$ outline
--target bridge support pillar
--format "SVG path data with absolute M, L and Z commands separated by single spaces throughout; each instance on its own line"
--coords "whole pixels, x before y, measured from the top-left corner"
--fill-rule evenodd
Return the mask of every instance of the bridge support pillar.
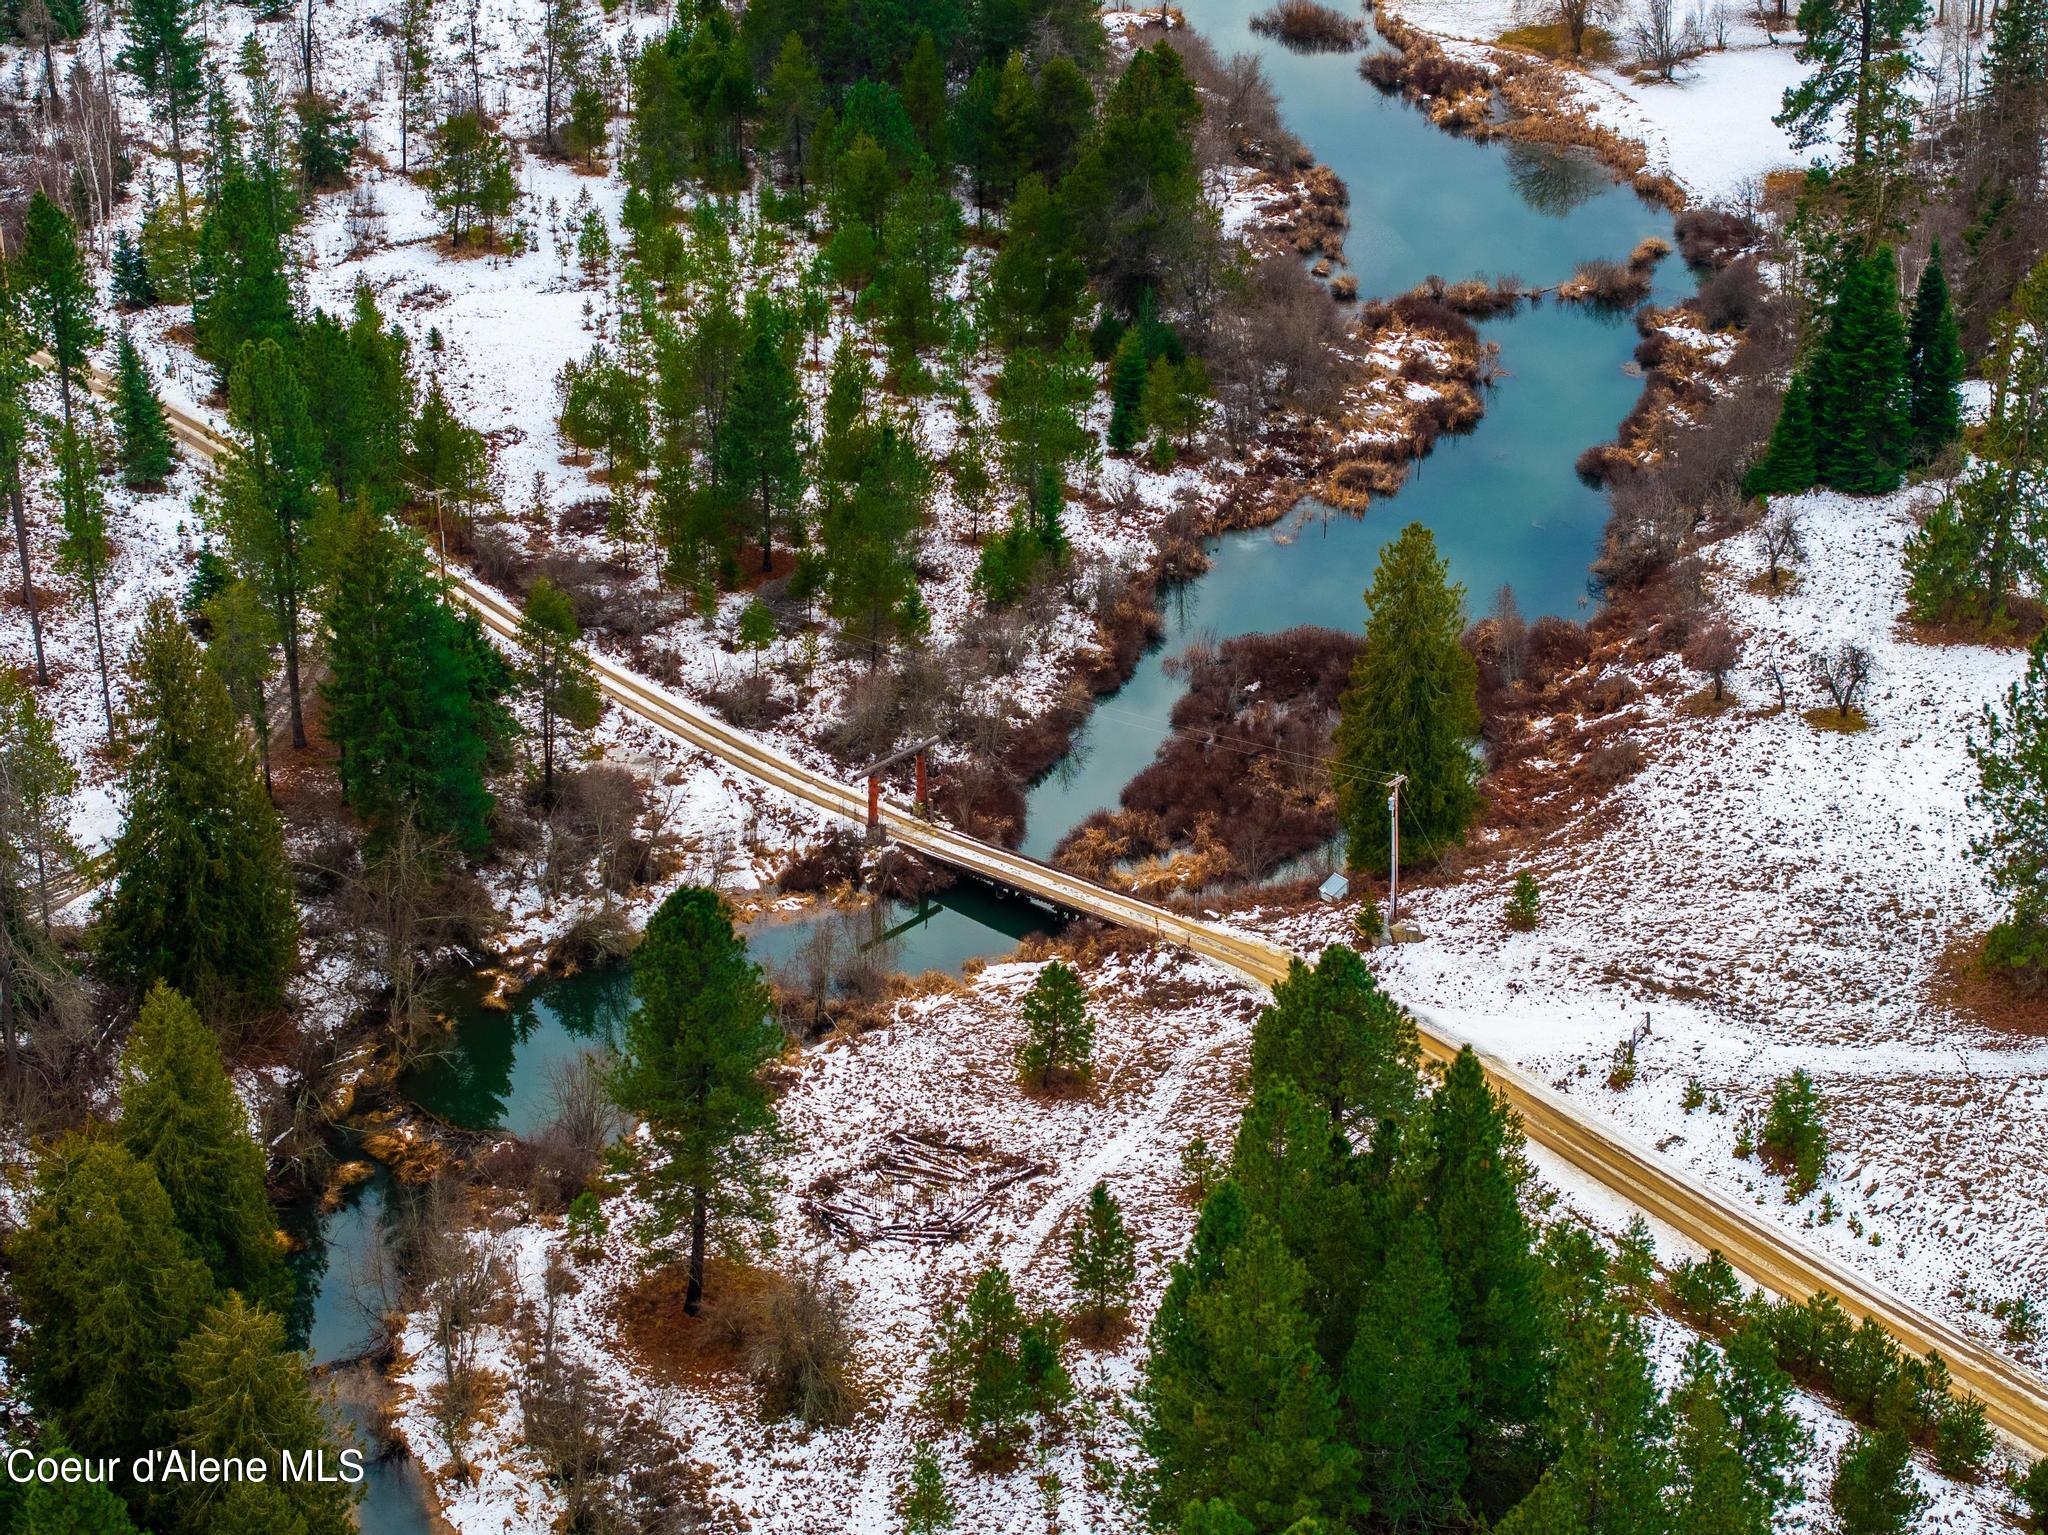
M 927 812 L 928 786 L 926 757 L 924 751 L 919 751 L 915 758 L 916 789 L 915 798 L 915 807 L 920 816 Z

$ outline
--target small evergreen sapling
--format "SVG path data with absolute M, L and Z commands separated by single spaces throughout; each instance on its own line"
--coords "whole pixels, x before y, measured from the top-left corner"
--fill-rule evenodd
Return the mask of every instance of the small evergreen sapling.
M 1540 918 L 1540 890 L 1534 874 L 1525 870 L 1517 874 L 1506 908 L 1507 926 L 1518 931 L 1531 931 L 1538 925 Z
M 1787 1199 L 1800 1199 L 1815 1187 L 1824 1171 L 1830 1149 L 1817 1089 L 1802 1067 L 1776 1083 L 1760 1137 L 1763 1150 L 1791 1171 Z
M 1059 1321 L 1050 1315 L 1028 1316 L 1021 1307 L 1006 1270 L 993 1263 L 979 1275 L 963 1306 L 948 1301 L 938 1322 L 938 1341 L 930 1367 L 925 1405 L 948 1421 L 963 1425 L 971 1434 L 974 1454 L 986 1465 L 1007 1463 L 1022 1445 L 1032 1416 L 1042 1416 L 1064 1405 L 1072 1397 L 1072 1385 L 1059 1355 Z
M 954 1527 L 958 1511 L 945 1486 L 943 1472 L 933 1447 L 927 1443 L 919 1443 L 913 1454 L 910 1475 L 901 1493 L 898 1508 L 903 1535 L 932 1535 Z
M 1069 1235 L 1068 1264 L 1070 1277 L 1081 1300 L 1080 1318 L 1084 1326 L 1099 1335 L 1126 1310 L 1136 1272 L 1134 1243 L 1124 1224 L 1120 1208 L 1103 1182 L 1097 1182 L 1091 1191 L 1087 1211 Z
M 1045 1091 L 1051 1088 L 1057 1075 L 1069 1075 L 1084 1084 L 1092 1078 L 1095 1024 L 1087 1009 L 1087 994 L 1074 970 L 1056 960 L 1043 968 L 1024 999 L 1022 1010 L 1026 1033 L 1015 1054 L 1019 1077 Z
M 162 487 L 175 462 L 175 452 L 161 402 L 131 336 L 123 329 L 119 342 L 115 412 L 120 444 L 120 458 L 123 483 L 130 489 L 154 489 Z
M 1751 465 L 1742 482 L 1742 494 L 1751 497 L 1801 494 L 1813 488 L 1817 477 L 1811 385 L 1804 371 L 1794 374 L 1782 398 L 1779 415 L 1763 454 Z

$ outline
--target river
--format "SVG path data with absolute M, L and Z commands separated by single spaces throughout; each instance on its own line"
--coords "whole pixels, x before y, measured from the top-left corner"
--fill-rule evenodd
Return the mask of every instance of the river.
M 1166 595 L 1167 634 L 1077 734 L 1071 755 L 1030 794 L 1024 850 L 1042 856 L 1089 813 L 1114 806 L 1124 784 L 1153 757 L 1182 686 L 1163 664 L 1194 636 L 1217 639 L 1311 623 L 1353 629 L 1381 546 L 1412 520 L 1426 523 L 1475 610 L 1510 583 L 1525 614 L 1580 616 L 1606 507 L 1573 473 L 1580 451 L 1611 436 L 1641 388 L 1626 367 L 1637 339 L 1626 316 L 1547 302 L 1481 325 L 1507 373 L 1486 395 L 1486 415 L 1471 435 L 1442 438 L 1396 496 L 1355 517 L 1306 502 L 1277 526 L 1212 540 L 1210 570 Z M 1513 273 L 1530 286 L 1551 286 L 1589 258 L 1622 259 L 1645 236 L 1669 233 L 1670 215 L 1621 186 L 1583 154 L 1475 141 L 1442 132 L 1410 105 L 1380 93 L 1357 75 L 1358 54 L 1297 54 L 1248 28 L 1261 0 L 1219 0 L 1190 15 L 1222 55 L 1249 50 L 1261 59 L 1287 125 L 1341 176 L 1351 195 L 1347 259 L 1365 296 L 1399 294 L 1433 273 L 1449 279 Z M 546 1121 L 555 1065 L 604 1041 L 628 1004 L 626 971 L 585 974 L 529 991 L 509 1013 L 464 1005 L 446 1049 L 414 1069 L 403 1085 L 415 1102 L 455 1124 L 527 1133 Z M 307 1218 L 301 1268 L 308 1345 L 319 1364 L 350 1357 L 368 1342 L 372 1323 L 361 1296 L 375 1292 L 395 1187 L 382 1171 L 328 1214 Z M 1002 954 L 1048 921 L 1036 907 L 964 883 L 918 908 L 886 904 L 861 941 L 882 938 L 896 968 L 958 970 L 968 959 Z M 417 1470 L 402 1461 L 374 1468 L 362 1523 L 377 1535 L 424 1535 L 430 1526 Z M 763 965 L 788 963 L 806 932 L 801 921 L 750 926 L 748 944 Z M 1691 278 L 1674 257 L 1659 267 L 1652 301 L 1669 304 L 1689 290 Z

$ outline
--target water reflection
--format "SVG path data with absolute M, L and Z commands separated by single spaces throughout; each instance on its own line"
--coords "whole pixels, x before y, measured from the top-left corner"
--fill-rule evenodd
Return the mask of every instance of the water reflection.
M 1527 206 L 1550 217 L 1561 218 L 1594 199 L 1615 189 L 1608 170 L 1587 153 L 1547 146 L 1510 142 L 1505 149 L 1508 174 L 1513 188 Z

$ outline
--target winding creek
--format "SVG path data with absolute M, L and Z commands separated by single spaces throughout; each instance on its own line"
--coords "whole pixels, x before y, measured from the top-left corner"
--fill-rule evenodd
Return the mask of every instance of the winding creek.
M 1215 539 L 1210 571 L 1166 596 L 1167 633 L 1121 690 L 1099 702 L 1066 761 L 1030 793 L 1025 851 L 1044 857 L 1066 831 L 1095 810 L 1114 806 L 1124 784 L 1153 757 L 1182 684 L 1163 665 L 1194 636 L 1220 639 L 1307 623 L 1354 628 L 1380 547 L 1411 520 L 1427 524 L 1476 608 L 1510 582 L 1525 613 L 1579 616 L 1604 516 L 1604 498 L 1577 481 L 1572 464 L 1582 449 L 1609 438 L 1641 388 L 1626 366 L 1637 338 L 1627 316 L 1546 302 L 1480 325 L 1508 374 L 1487 395 L 1485 416 L 1471 435 L 1442 438 L 1396 497 L 1354 517 L 1307 502 L 1276 526 Z M 1531 285 L 1553 285 L 1590 257 L 1622 258 L 1646 235 L 1669 233 L 1669 214 L 1642 200 L 1581 154 L 1456 138 L 1358 77 L 1358 54 L 1296 54 L 1248 28 L 1263 0 L 1218 0 L 1192 17 L 1223 56 L 1246 50 L 1260 56 L 1287 124 L 1350 188 L 1348 257 L 1363 295 L 1399 294 L 1428 276 L 1516 275 Z M 409 1074 L 402 1087 L 415 1103 L 457 1126 L 530 1132 L 548 1118 L 555 1065 L 602 1041 L 628 1004 L 626 971 L 582 975 L 529 990 L 509 1014 L 466 1004 L 445 1049 Z M 328 1214 L 303 1216 L 302 1327 L 316 1364 L 350 1360 L 370 1342 L 384 1245 L 398 1190 L 382 1170 Z M 887 903 L 865 933 L 898 969 L 958 971 L 968 959 L 1002 954 L 1048 921 L 1035 907 L 962 882 L 918 909 Z M 425 1535 L 432 1523 L 418 1470 L 401 1461 L 374 1467 L 362 1521 L 375 1535 Z M 754 924 L 748 943 L 764 966 L 788 963 L 805 937 L 803 921 Z M 1674 257 L 1660 265 L 1651 301 L 1668 305 L 1689 290 L 1690 276 Z M 369 1410 L 344 1402 L 344 1411 L 364 1423 Z

